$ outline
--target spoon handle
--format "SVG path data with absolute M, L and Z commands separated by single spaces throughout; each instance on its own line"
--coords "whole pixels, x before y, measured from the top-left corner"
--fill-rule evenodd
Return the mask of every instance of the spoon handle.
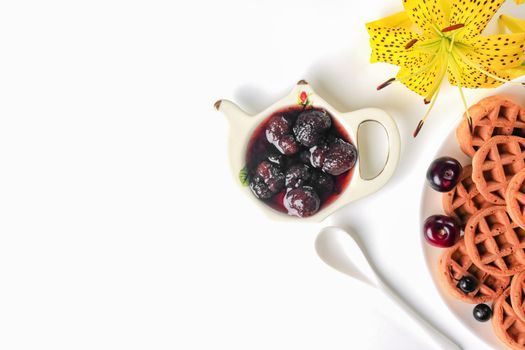
M 447 350 L 462 350 L 459 346 L 453 342 L 429 323 L 409 305 L 397 294 L 387 285 L 382 281 L 378 284 L 378 289 L 384 292 L 385 295 L 387 296 L 405 312 L 420 328 L 440 349 Z

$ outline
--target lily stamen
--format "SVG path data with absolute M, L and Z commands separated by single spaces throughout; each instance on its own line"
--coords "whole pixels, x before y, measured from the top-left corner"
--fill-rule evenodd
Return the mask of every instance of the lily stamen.
M 470 133 L 473 134 L 473 125 L 472 120 L 465 97 L 463 92 L 462 85 L 460 81 L 459 66 L 456 60 L 457 59 L 453 54 L 452 57 L 452 61 L 451 70 L 453 75 L 456 80 L 456 82 L 465 110 L 465 114 L 467 118 Z
M 378 86 L 377 89 L 378 91 L 388 86 L 395 81 L 396 81 L 396 78 L 391 78 L 389 79 L 383 83 Z
M 413 136 L 414 138 L 417 137 L 418 134 L 422 128 L 422 127 L 424 123 L 424 121 L 422 120 L 420 120 L 416 128 L 413 133 Z
M 455 24 L 442 29 L 441 32 L 444 32 L 442 33 L 453 31 L 464 27 L 466 25 L 462 24 Z
M 430 102 L 431 102 L 431 105 L 430 105 L 422 119 L 420 120 L 416 128 L 413 133 L 413 135 L 414 139 L 418 135 L 431 111 L 433 108 L 439 94 L 440 88 L 439 86 L 434 97 Z M 425 101 L 427 100 L 426 98 Z
M 463 102 L 468 123 L 470 132 L 472 135 L 474 131 L 473 129 L 473 125 L 472 118 L 469 111 L 468 107 L 462 88 L 460 84 L 458 84 L 458 88 L 460 93 L 461 98 Z

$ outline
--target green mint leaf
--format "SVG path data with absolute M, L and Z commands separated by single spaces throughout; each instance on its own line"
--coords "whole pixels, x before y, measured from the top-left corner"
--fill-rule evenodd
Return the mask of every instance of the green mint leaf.
M 241 183 L 243 186 L 247 186 L 249 185 L 248 176 L 248 171 L 246 167 L 244 167 L 240 170 L 239 175 L 239 179 Z

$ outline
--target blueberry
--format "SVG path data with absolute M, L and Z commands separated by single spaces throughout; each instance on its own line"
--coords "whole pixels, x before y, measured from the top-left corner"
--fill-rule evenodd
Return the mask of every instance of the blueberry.
M 479 304 L 474 307 L 473 311 L 473 315 L 476 320 L 480 322 L 484 322 L 488 321 L 491 317 L 492 315 L 492 311 L 490 307 L 488 305 L 484 304 Z
M 284 205 L 288 211 L 288 214 L 297 216 L 302 217 L 308 217 L 316 213 L 319 209 L 320 205 L 320 201 L 319 197 L 312 187 L 305 186 L 290 190 L 286 193 L 284 201 Z
M 284 188 L 285 183 L 285 179 L 284 175 L 278 167 L 268 161 L 263 161 L 256 168 L 253 181 L 257 183 L 263 182 L 267 186 L 268 190 L 274 194 L 280 191 Z
M 285 184 L 287 188 L 295 188 L 303 186 L 309 182 L 311 175 L 311 168 L 304 164 L 297 164 L 292 166 L 286 171 L 285 178 Z
M 288 135 L 282 135 L 280 139 L 275 142 L 274 143 L 275 146 L 282 154 L 287 155 L 292 155 L 298 152 L 299 152 L 300 148 L 299 144 L 297 143 L 295 139 L 291 134 L 286 134 Z
M 332 176 L 317 170 L 312 173 L 310 180 L 311 184 L 317 191 L 322 197 L 330 194 L 334 192 L 335 186 L 335 182 Z
M 355 146 L 340 139 L 337 139 L 329 145 L 329 149 L 324 155 L 324 161 L 322 165 L 322 170 L 327 173 L 336 176 L 341 174 L 351 169 L 355 165 L 357 158 L 357 151 Z
M 476 279 L 470 276 L 463 276 L 459 281 L 457 285 L 465 294 L 473 292 L 477 287 L 478 283 Z
M 291 124 L 288 119 L 283 116 L 278 116 L 273 117 L 268 124 L 266 128 L 266 137 L 269 143 L 274 143 L 281 139 L 282 136 L 289 133 L 291 128 Z
M 304 111 L 299 115 L 293 128 L 294 135 L 299 143 L 307 147 L 311 147 L 321 143 L 327 130 L 331 127 L 331 119 L 327 112 L 324 110 L 309 109 Z

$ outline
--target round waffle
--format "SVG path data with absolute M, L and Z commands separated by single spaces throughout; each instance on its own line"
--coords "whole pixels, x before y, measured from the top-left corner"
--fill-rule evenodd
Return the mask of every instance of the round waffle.
M 520 320 L 525 321 L 525 272 L 521 272 L 513 277 L 510 290 L 511 290 L 510 295 L 512 303 L 512 306 L 516 315 L 518 316 Z
M 479 211 L 470 218 L 466 226 L 464 237 L 466 249 L 469 256 L 477 267 L 486 272 L 498 276 L 510 276 L 525 270 L 525 230 L 521 228 L 510 220 L 504 206 L 492 206 Z
M 525 168 L 519 172 L 511 179 L 509 183 L 505 194 L 507 209 L 508 212 L 513 221 L 519 225 L 520 227 L 525 228 Z
M 486 142 L 474 155 L 472 166 L 472 178 L 479 191 L 488 202 L 498 205 L 505 205 L 505 193 L 508 183 L 513 176 L 521 170 L 525 168 L 525 138 L 514 136 L 495 136 Z
M 455 188 L 451 191 L 443 194 L 442 199 L 442 203 L 444 211 L 447 215 L 453 217 L 462 224 L 465 225 L 469 218 L 480 209 L 490 205 L 479 192 L 471 177 L 472 173 L 472 165 L 468 165 L 463 168 L 461 176 L 458 183 Z
M 512 135 L 515 129 L 525 129 L 525 113 L 521 113 L 521 106 L 518 104 L 500 95 L 495 95 L 481 100 L 476 104 L 469 108 L 469 114 L 472 120 L 472 134 L 468 124 L 467 117 L 463 118 L 456 131 L 457 140 L 463 152 L 472 158 L 476 150 L 480 148 L 487 140 L 496 135 Z
M 505 289 L 509 285 L 510 279 L 504 276 L 495 276 L 480 270 L 477 266 L 473 264 L 467 253 L 463 238 L 461 238 L 454 246 L 445 250 L 441 256 L 439 263 L 439 280 L 444 288 L 453 296 L 468 303 L 476 304 L 491 301 L 497 298 Z M 463 292 L 458 286 L 459 280 L 465 276 L 469 276 L 474 278 L 478 281 L 478 285 L 476 289 L 470 293 Z
M 496 334 L 500 340 L 513 349 L 518 350 L 525 350 L 525 323 L 518 318 L 513 308 L 510 296 L 510 288 L 507 288 L 496 300 L 493 306 L 492 324 Z

